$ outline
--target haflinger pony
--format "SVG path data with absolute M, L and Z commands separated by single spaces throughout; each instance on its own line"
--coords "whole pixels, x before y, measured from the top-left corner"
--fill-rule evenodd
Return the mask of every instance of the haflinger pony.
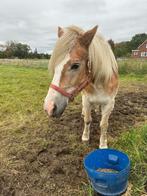
M 102 115 L 100 123 L 101 132 L 100 137 L 100 141 L 99 148 L 107 148 L 107 138 L 108 120 L 111 113 L 114 107 L 115 99 L 118 89 L 118 70 L 117 63 L 114 56 L 112 51 L 109 45 L 105 39 L 98 33 L 96 36 L 97 26 L 96 26 L 90 30 L 85 32 L 80 28 L 76 26 L 71 26 L 64 29 L 58 26 L 58 39 L 49 62 L 49 69 L 54 73 L 53 78 L 49 88 L 49 90 L 44 102 L 44 108 L 47 113 L 49 117 L 60 117 L 63 112 L 70 101 L 72 101 L 77 94 L 82 91 L 82 113 L 84 116 L 84 129 L 82 137 L 82 141 L 88 141 L 90 136 L 90 125 L 92 120 L 91 115 L 91 110 L 93 103 L 100 106 Z

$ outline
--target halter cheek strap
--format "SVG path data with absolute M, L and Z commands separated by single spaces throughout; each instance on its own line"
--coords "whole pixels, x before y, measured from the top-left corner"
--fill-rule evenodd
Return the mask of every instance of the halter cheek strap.
M 63 89 L 53 84 L 50 84 L 50 88 L 54 89 L 55 90 L 64 96 L 69 98 L 70 101 L 73 101 L 75 96 L 80 92 L 89 84 L 90 84 L 91 80 L 91 78 L 87 77 L 87 79 L 82 82 L 70 93 L 69 93 Z
M 72 94 L 67 92 L 63 89 L 53 84 L 50 84 L 50 88 L 51 88 L 55 90 L 64 96 L 69 98 L 70 100 L 72 98 Z

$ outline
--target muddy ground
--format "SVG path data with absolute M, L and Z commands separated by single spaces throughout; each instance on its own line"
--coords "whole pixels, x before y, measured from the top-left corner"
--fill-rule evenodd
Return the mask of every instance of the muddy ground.
M 11 170 L 1 169 L 0 172 L 0 195 L 5 196 L 9 196 L 13 195 L 20 196 L 47 196 L 45 195 L 58 196 L 65 195 L 69 196 L 88 195 L 87 185 L 88 183 L 87 177 L 83 168 L 83 158 L 87 153 L 96 148 L 98 148 L 99 142 L 99 133 L 100 131 L 98 123 L 100 120 L 100 116 L 99 112 L 92 111 L 93 120 L 91 127 L 91 139 L 89 144 L 82 143 L 81 139 L 83 127 L 83 120 L 81 117 L 81 104 L 78 99 L 66 109 L 64 114 L 60 119 L 50 120 L 49 123 L 49 127 L 52 127 L 53 131 L 47 132 L 45 136 L 47 141 L 49 141 L 48 145 L 41 149 L 37 148 L 37 144 L 29 144 L 28 148 L 32 149 L 33 148 L 39 149 L 33 153 L 33 150 L 27 151 L 16 152 L 15 156 L 11 156 L 12 165 Z M 147 120 L 147 92 L 145 92 L 145 85 L 142 84 L 137 86 L 131 85 L 129 89 L 122 87 L 118 94 L 116 101 L 115 108 L 109 120 L 108 141 L 111 141 L 119 136 L 123 132 Z

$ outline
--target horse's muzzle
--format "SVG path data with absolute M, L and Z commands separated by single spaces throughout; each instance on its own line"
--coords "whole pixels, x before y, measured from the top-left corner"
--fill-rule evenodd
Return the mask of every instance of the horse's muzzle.
M 55 102 L 51 101 L 49 102 L 44 104 L 44 109 L 47 113 L 49 117 L 54 117 L 59 118 L 63 113 L 67 105 L 66 103 L 65 105 L 65 103 L 61 105 L 62 104 L 53 103 Z

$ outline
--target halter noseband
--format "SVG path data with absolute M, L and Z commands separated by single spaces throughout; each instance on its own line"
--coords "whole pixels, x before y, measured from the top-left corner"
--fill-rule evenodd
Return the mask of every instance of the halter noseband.
M 70 101 L 73 101 L 75 96 L 80 92 L 89 84 L 90 84 L 91 80 L 92 80 L 91 73 L 91 67 L 88 65 L 90 65 L 89 62 L 89 60 L 87 64 L 88 68 L 88 72 L 89 72 L 87 77 L 86 80 L 85 80 L 78 85 L 71 93 L 69 93 L 63 89 L 58 86 L 54 85 L 55 84 L 50 84 L 50 88 L 54 89 L 55 90 L 64 96 L 69 98 Z

